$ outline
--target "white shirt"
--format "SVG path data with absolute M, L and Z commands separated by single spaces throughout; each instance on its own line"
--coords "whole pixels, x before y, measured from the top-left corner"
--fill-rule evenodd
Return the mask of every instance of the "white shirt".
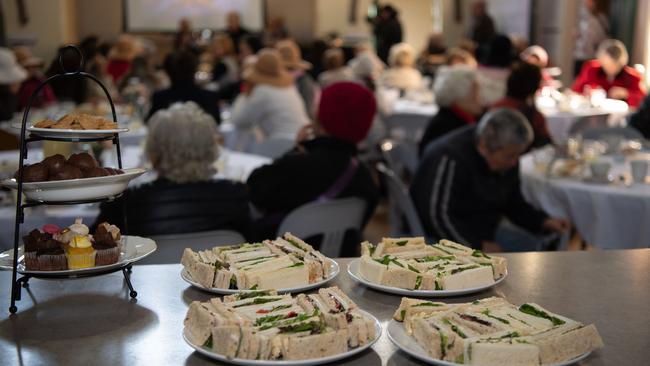
M 309 119 L 302 99 L 294 85 L 283 88 L 262 84 L 255 86 L 249 95 L 239 94 L 233 105 L 231 121 L 239 131 L 257 128 L 261 130 L 265 138 L 277 136 L 287 137 L 295 135 L 301 127 L 309 123 Z

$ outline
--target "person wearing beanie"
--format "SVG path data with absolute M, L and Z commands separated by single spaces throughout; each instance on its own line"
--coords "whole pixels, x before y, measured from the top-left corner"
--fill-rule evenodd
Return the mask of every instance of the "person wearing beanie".
M 373 214 L 379 195 L 379 190 L 368 168 L 357 160 L 357 144 L 365 138 L 371 126 L 377 108 L 374 96 L 368 89 L 354 82 L 337 82 L 323 89 L 317 113 L 316 122 L 303 128 L 298 134 L 296 147 L 272 163 L 254 170 L 248 178 L 249 196 L 252 203 L 265 216 L 253 226 L 258 229 L 257 240 L 275 238 L 277 229 L 283 218 L 292 210 L 304 204 L 321 199 L 326 191 L 331 197 L 326 198 L 359 197 L 366 202 L 366 220 Z M 356 249 L 360 232 L 355 235 L 347 235 L 341 255 L 352 255 Z
M 284 70 L 280 56 L 277 50 L 266 48 L 259 52 L 255 61 L 248 66 L 244 65 L 243 77 L 244 81 L 243 90 L 235 100 L 232 110 L 231 122 L 239 131 L 249 131 L 253 130 L 262 134 L 261 139 L 277 137 L 293 137 L 301 128 L 310 122 L 304 105 L 290 74 Z

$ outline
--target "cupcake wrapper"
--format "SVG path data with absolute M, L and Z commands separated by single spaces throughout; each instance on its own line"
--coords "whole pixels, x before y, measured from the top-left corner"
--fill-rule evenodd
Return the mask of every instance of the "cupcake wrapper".
M 95 263 L 96 251 L 91 252 L 93 253 L 73 254 L 68 253 L 67 256 L 68 268 L 72 270 L 73 269 L 78 269 L 94 267 Z
M 64 270 L 68 270 L 68 263 L 65 254 L 59 254 L 57 255 L 42 255 L 38 256 L 38 263 L 39 265 L 38 270 L 45 271 Z
M 114 264 L 118 261 L 120 252 L 118 247 L 113 247 L 115 248 L 103 249 L 97 250 L 95 260 L 95 265 L 98 266 Z
M 37 253 L 36 251 L 32 251 L 30 252 L 25 252 L 25 256 L 24 263 L 26 269 L 29 270 L 39 270 L 40 266 L 38 258 Z

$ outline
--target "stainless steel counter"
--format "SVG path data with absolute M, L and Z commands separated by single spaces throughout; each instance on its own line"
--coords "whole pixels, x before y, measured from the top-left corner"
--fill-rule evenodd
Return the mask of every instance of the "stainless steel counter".
M 190 301 L 209 299 L 211 295 L 191 288 L 180 277 L 181 265 L 144 265 L 134 267 L 132 280 L 139 295 L 137 301 L 130 300 L 120 273 L 88 279 L 61 281 L 30 280 L 29 292 L 23 291 L 23 300 L 18 302 L 19 312 L 10 318 L 8 311 L 11 279 L 10 272 L 0 272 L 0 365 L 204 365 L 213 362 L 195 352 L 183 342 L 181 335 L 183 319 Z M 503 296 L 514 303 L 535 302 L 553 311 L 586 323 L 595 323 L 605 342 L 605 348 L 595 352 L 582 363 L 590 365 L 647 365 L 650 358 L 650 248 L 640 250 L 507 254 L 510 276 L 494 289 L 470 296 L 443 298 L 445 302 L 463 302 L 494 295 Z M 341 287 L 359 306 L 375 315 L 384 323 L 388 321 L 400 301 L 400 297 L 371 290 L 354 283 L 346 271 L 350 259 L 340 259 L 342 272 L 332 284 Z M 381 339 L 369 350 L 340 364 L 345 365 L 416 365 L 420 363 L 397 350 L 383 334 Z

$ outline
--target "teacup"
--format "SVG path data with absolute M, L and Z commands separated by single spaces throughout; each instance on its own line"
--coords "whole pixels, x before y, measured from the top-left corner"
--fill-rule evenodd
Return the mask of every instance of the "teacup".
M 611 163 L 604 161 L 596 161 L 591 163 L 590 163 L 589 167 L 591 172 L 592 178 L 596 180 L 601 180 L 603 181 L 608 179 L 608 175 L 611 168 Z
M 631 174 L 634 182 L 639 183 L 644 183 L 648 172 L 648 160 L 632 160 L 630 162 L 631 170 Z

